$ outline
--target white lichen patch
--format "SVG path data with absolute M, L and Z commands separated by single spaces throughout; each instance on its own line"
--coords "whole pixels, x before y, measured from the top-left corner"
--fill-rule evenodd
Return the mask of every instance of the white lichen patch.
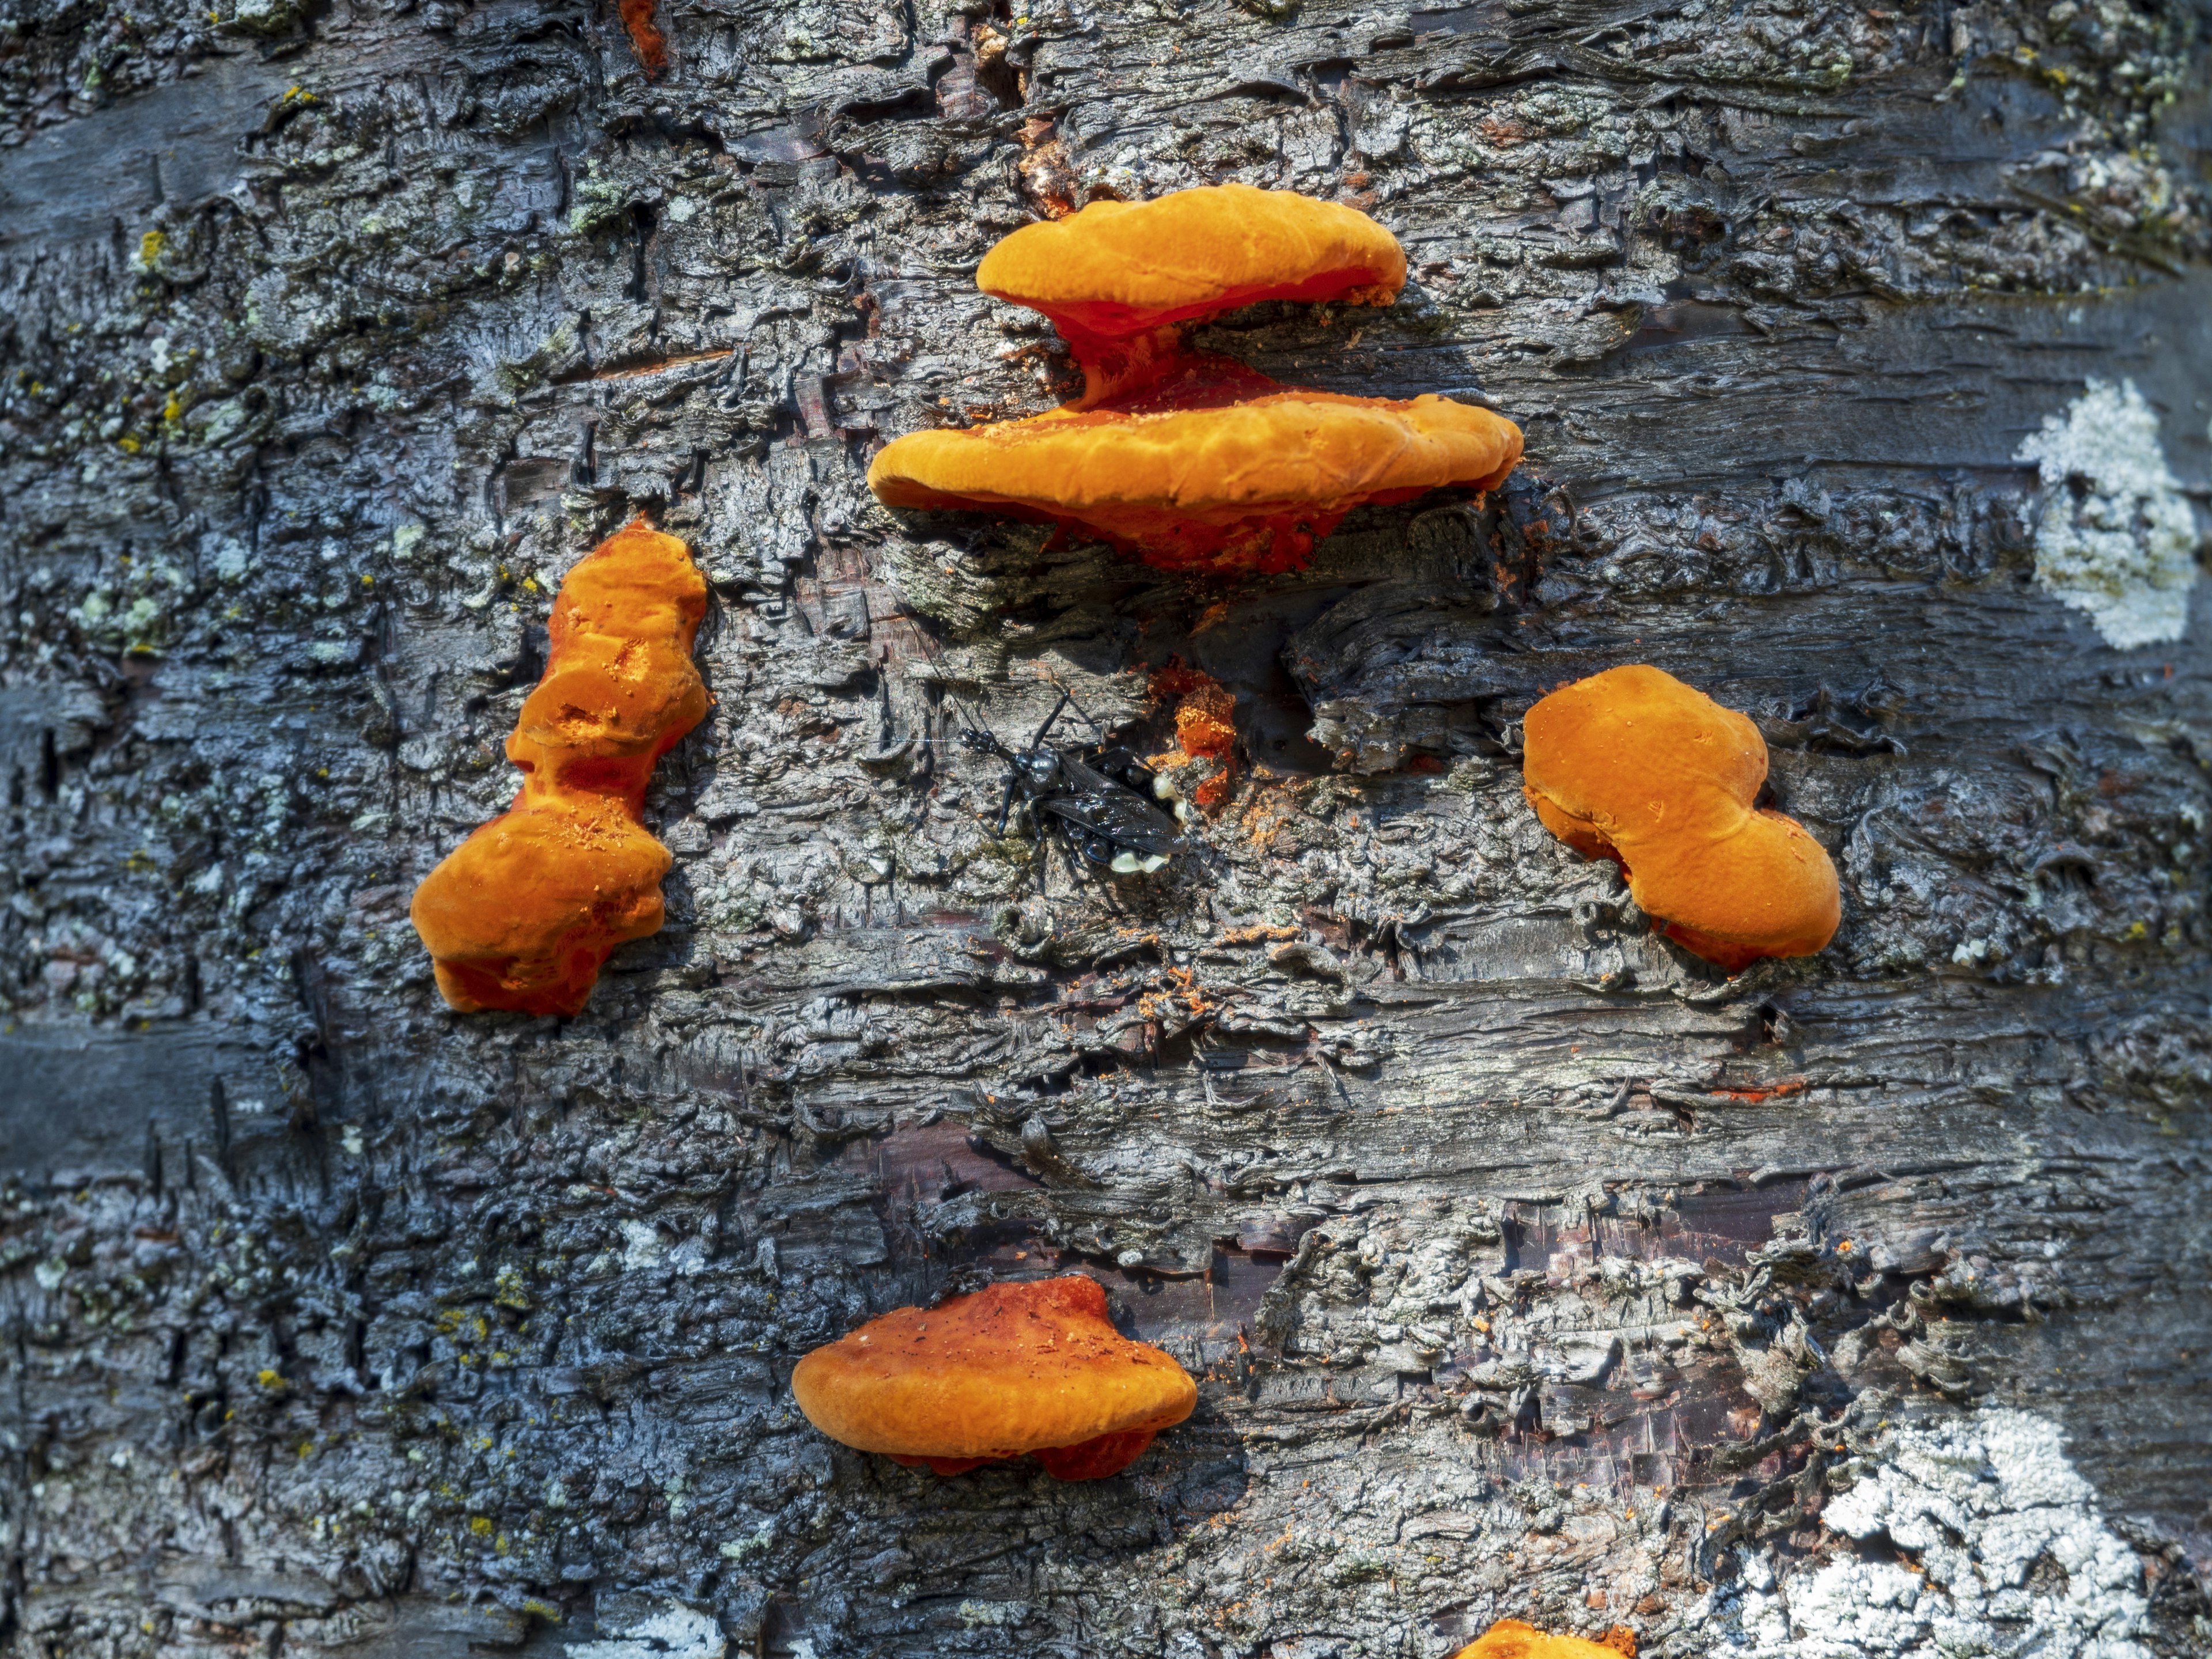
M 710 1613 L 664 1599 L 647 1610 L 629 1617 L 602 1621 L 600 1633 L 604 1639 L 563 1644 L 568 1659 L 724 1659 L 728 1644 L 718 1622 Z
M 2068 1461 L 2058 1427 L 2031 1413 L 2001 1408 L 1953 1422 L 1899 1431 L 1883 1461 L 1825 1508 L 1823 1522 L 1853 1541 L 1822 1567 L 1775 1583 L 1762 1558 L 1747 1559 L 1746 1587 L 1734 1597 L 1717 1591 L 1713 1603 L 1737 1652 L 1754 1659 L 1938 1659 L 1938 1656 L 1990 1656 L 1990 1659 L 2148 1659 L 2136 1640 L 2148 1612 L 2139 1559 L 2103 1521 L 2092 1488 Z
M 2192 510 L 2161 450 L 2157 416 L 2130 380 L 2118 386 L 2092 380 L 2085 393 L 2023 442 L 2014 459 L 2037 462 L 2043 487 L 2036 540 L 2036 569 L 2039 584 L 2063 603 L 2087 612 L 2107 643 L 2122 649 L 2180 639 L 2186 626 L 2190 594 L 2195 582 L 2197 536 Z

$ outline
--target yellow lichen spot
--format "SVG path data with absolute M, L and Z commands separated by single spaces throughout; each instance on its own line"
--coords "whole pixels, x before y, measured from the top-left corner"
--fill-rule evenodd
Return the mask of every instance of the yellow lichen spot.
M 313 1455 L 314 1448 L 312 1441 L 303 1441 L 297 1449 L 297 1458 L 304 1462 Z
M 525 577 L 521 585 L 526 591 L 535 593 L 540 591 L 534 577 Z
M 479 1536 L 489 1536 L 493 1533 L 494 1526 L 489 1517 L 481 1516 L 471 1517 L 469 1525 L 471 1532 Z
M 2130 940 L 2138 940 L 2147 938 L 2148 934 L 2148 926 L 2145 921 L 2138 921 L 2131 923 L 2124 937 Z
M 173 423 L 180 420 L 184 412 L 184 406 L 178 394 L 172 393 L 165 404 L 163 416 L 164 422 Z
M 501 1555 L 508 1553 L 510 1547 L 510 1540 L 507 1534 L 500 1533 L 495 1539 L 494 1546 L 495 1553 Z
M 143 234 L 138 256 L 138 263 L 142 270 L 152 269 L 164 248 L 167 240 L 165 234 L 158 230 L 149 230 Z
M 365 586 L 374 586 L 375 580 L 373 574 L 364 573 L 361 577 L 362 584 Z
M 281 1391 L 289 1387 L 287 1381 L 279 1372 L 273 1369 L 264 1368 L 259 1371 L 257 1380 L 262 1389 L 273 1392 Z
M 450 1334 L 458 1330 L 465 1316 L 463 1310 L 457 1309 L 447 1309 L 440 1312 L 435 1322 L 435 1329 L 439 1334 Z
M 118 440 L 118 447 L 127 453 L 134 455 L 141 452 L 142 446 L 138 440 L 134 437 L 126 435 Z

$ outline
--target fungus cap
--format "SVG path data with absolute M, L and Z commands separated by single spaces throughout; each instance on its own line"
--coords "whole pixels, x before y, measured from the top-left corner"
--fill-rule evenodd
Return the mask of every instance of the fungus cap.
M 1407 266 L 1392 234 L 1357 209 L 1288 192 L 1234 184 L 1183 190 L 1138 204 L 1098 200 L 1068 217 L 1028 225 L 998 242 L 977 268 L 977 283 L 985 292 L 1046 313 L 1069 339 L 1111 338 L 1270 299 L 1389 304 L 1402 287 Z
M 945 1474 L 989 1461 L 1034 1453 L 1060 1479 L 1082 1479 L 1114 1472 L 1142 1450 L 1156 1431 L 1184 1420 L 1196 1401 L 1195 1384 L 1179 1364 L 1162 1350 L 1121 1337 L 1109 1322 L 1103 1290 L 1088 1278 L 996 1285 L 929 1309 L 900 1308 L 805 1356 L 793 1372 L 792 1388 L 803 1413 L 825 1435 L 859 1449 L 929 1462 Z
M 665 918 L 659 884 L 673 860 L 666 849 L 612 798 L 581 794 L 532 797 L 480 827 L 420 884 L 410 908 L 413 925 L 433 957 L 438 984 L 449 1004 L 464 1013 L 498 1007 L 538 1014 L 579 1012 L 607 956 L 618 944 L 656 932 Z
M 921 508 L 975 508 L 1080 526 L 1160 565 L 1291 568 L 1354 506 L 1404 500 L 1447 484 L 1491 489 L 1519 461 L 1522 438 L 1516 426 L 1487 410 L 1430 394 L 1404 402 L 1279 388 L 1237 402 L 1208 406 L 1062 409 L 1028 419 L 967 428 L 921 431 L 895 441 L 875 458 L 867 481 L 886 506 Z
M 1534 705 L 1524 720 L 1524 793 L 1547 828 L 1587 856 L 1613 856 L 1625 866 L 1632 895 L 1680 944 L 1734 971 L 1756 957 L 1811 955 L 1826 947 L 1840 920 L 1839 884 L 1832 860 L 1800 823 L 1777 811 L 1753 807 L 1767 771 L 1766 745 L 1753 722 L 1653 666 L 1632 665 L 1609 670 L 1553 692 Z
M 1459 1650 L 1452 1659 L 1624 1659 L 1620 1648 L 1572 1635 L 1546 1633 L 1519 1620 L 1505 1620 L 1497 1622 L 1476 1642 Z

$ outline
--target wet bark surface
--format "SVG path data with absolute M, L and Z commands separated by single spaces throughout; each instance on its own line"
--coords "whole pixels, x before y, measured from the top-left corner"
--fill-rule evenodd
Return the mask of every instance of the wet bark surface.
M 2013 1407 L 2057 1425 L 2136 1577 L 2146 1650 L 2206 1650 L 2212 946 L 2203 911 L 2212 686 L 2202 617 L 2125 649 L 2063 582 L 2065 550 L 2197 544 L 2212 474 L 2205 21 L 2186 5 L 1477 4 L 1427 10 L 1178 0 L 946 10 L 763 0 L 584 4 L 84 3 L 19 7 L 0 43 L 0 865 L 2 1632 L 21 1654 L 420 1653 L 1440 1656 L 1506 1615 L 1691 1656 L 1743 1644 L 1753 1599 L 1844 1548 L 1822 1504 L 1893 1462 L 1899 1434 Z M 1494 495 L 1357 513 L 1296 575 L 1191 584 L 1026 526 L 886 514 L 861 479 L 890 435 L 1049 407 L 1072 374 L 1048 329 L 974 292 L 973 264 L 999 235 L 1069 204 L 1231 179 L 1352 201 L 1400 235 L 1413 277 L 1389 311 L 1261 306 L 1196 336 L 1294 384 L 1485 400 L 1525 427 L 1528 463 Z M 675 852 L 665 931 L 619 952 L 578 1019 L 451 1015 L 404 916 L 414 884 L 514 787 L 499 747 L 544 663 L 544 621 L 565 568 L 638 511 L 690 542 L 714 592 L 698 656 L 716 708 L 659 771 L 647 821 Z M 1845 920 L 1829 951 L 1728 978 L 1657 937 L 1615 874 L 1553 842 L 1519 795 L 1518 716 L 1549 687 L 1623 661 L 1655 662 L 1759 721 L 1775 799 L 1835 855 Z M 1093 1273 L 1123 1324 L 1200 1376 L 1199 1410 L 1122 1477 L 1065 1486 L 1015 1464 L 944 1480 L 823 1442 L 789 1401 L 791 1364 L 872 1313 L 999 1277 Z M 1146 751 L 1171 742 L 1152 677 L 1180 663 L 1237 695 L 1234 790 L 1158 875 L 1103 883 L 992 826 L 1004 773 L 953 741 L 968 721 L 1024 733 L 1065 688 Z M 2081 409 L 2148 410 L 2149 449 L 2042 462 Z

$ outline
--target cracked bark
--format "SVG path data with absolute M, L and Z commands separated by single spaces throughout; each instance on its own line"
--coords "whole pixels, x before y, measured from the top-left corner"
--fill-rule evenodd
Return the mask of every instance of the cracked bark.
M 0 1049 L 3 1632 L 21 1654 L 549 1652 L 599 1634 L 653 1652 L 1435 1656 L 1508 1614 L 1695 1655 L 1724 1641 L 1708 1589 L 1813 1569 L 1834 1546 L 1816 1510 L 1904 1423 L 2010 1403 L 2056 1420 L 2147 1573 L 2154 1650 L 2200 1651 L 2207 1561 L 2207 662 L 2201 635 L 2120 652 L 2036 581 L 2038 534 L 2087 487 L 2045 489 L 2021 446 L 2094 380 L 2138 387 L 2196 510 L 2209 480 L 2203 15 L 2172 7 L 1474 5 L 1423 10 L 1262 4 L 662 5 L 668 67 L 647 80 L 611 6 L 161 4 L 27 11 L 0 58 L 0 589 L 6 882 Z M 1048 407 L 1070 376 L 1050 332 L 972 291 L 981 251 L 1053 205 L 1232 178 L 1352 199 L 1401 235 L 1414 278 L 1389 313 L 1257 307 L 1200 336 L 1288 382 L 1488 400 L 1528 429 L 1529 462 L 1497 496 L 1356 514 L 1298 576 L 1194 588 L 1018 526 L 885 515 L 860 483 L 871 447 L 904 429 Z M 718 706 L 658 776 L 648 817 L 676 854 L 665 931 L 618 954 L 580 1019 L 449 1016 L 404 917 L 414 882 L 512 790 L 498 744 L 544 663 L 543 619 L 567 564 L 638 508 L 690 541 L 716 595 L 698 653 Z M 1846 920 L 1826 954 L 1723 980 L 1654 936 L 1615 878 L 1550 842 L 1518 799 L 1516 717 L 1546 688 L 1621 660 L 1653 660 L 1759 720 L 1779 800 L 1838 856 Z M 1067 1487 L 1012 1468 L 943 1482 L 822 1443 L 788 1405 L 794 1358 L 884 1307 L 1042 1267 L 1096 1273 L 1126 1324 L 1201 1374 L 1201 1407 L 1123 1479 Z M 1238 792 L 1164 878 L 1101 889 L 987 835 L 1000 780 L 948 743 L 969 704 L 1005 732 L 1035 725 L 1059 680 L 1164 748 L 1145 674 L 1180 658 L 1238 696 Z

